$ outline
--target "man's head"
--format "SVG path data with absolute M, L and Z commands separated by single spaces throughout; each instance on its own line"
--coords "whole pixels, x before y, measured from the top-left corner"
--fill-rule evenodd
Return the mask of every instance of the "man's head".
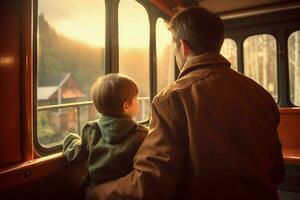
M 136 101 L 136 98 L 138 94 L 138 88 L 134 81 L 128 77 L 124 75 L 116 74 L 109 74 L 98 78 L 91 88 L 91 94 L 92 100 L 98 112 L 104 115 L 115 117 L 121 117 L 127 114 L 131 116 L 139 112 L 139 108 Z
M 180 69 L 182 68 L 187 59 L 191 56 L 202 54 L 208 52 L 219 52 L 221 48 L 222 44 L 224 40 L 224 26 L 222 21 L 219 16 L 210 12 L 204 8 L 200 7 L 192 7 L 178 13 L 170 20 L 169 25 L 169 29 L 172 33 L 173 37 L 173 42 L 175 45 L 175 54 L 177 63 Z

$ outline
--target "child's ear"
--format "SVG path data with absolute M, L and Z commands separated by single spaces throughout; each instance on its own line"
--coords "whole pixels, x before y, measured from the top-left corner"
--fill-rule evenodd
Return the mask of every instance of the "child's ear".
M 129 105 L 126 100 L 123 104 L 123 109 L 124 113 L 127 113 L 128 111 Z

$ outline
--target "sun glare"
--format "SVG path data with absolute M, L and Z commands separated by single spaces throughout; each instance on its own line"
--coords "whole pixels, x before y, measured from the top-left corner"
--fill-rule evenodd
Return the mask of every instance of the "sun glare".
M 171 44 L 172 38 L 171 32 L 168 30 L 166 24 L 162 18 L 160 18 L 157 20 L 156 27 L 156 35 L 157 33 L 156 41 L 158 54 L 162 53 L 165 49 L 165 47 Z
M 105 5 L 104 0 L 87 0 L 83 1 L 79 0 L 62 0 L 58 2 L 57 0 L 43 0 L 39 1 L 39 14 L 43 14 L 50 26 L 54 28 L 57 33 L 78 41 L 82 42 L 95 47 L 104 47 L 105 43 Z M 133 0 L 120 0 L 119 7 L 119 44 L 120 48 L 131 48 L 129 47 L 138 48 L 143 47 L 147 48 L 149 44 L 149 22 L 148 15 L 143 6 L 136 2 L 132 3 Z M 157 34 L 160 34 L 158 43 L 164 46 L 170 43 L 170 33 L 166 30 L 166 26 L 162 19 L 158 19 L 157 28 Z
M 124 47 L 127 48 L 133 47 L 134 48 L 144 47 L 148 47 L 149 43 L 149 22 L 148 15 L 145 9 L 138 3 L 131 0 L 121 0 L 119 6 L 119 44 L 120 48 Z
M 105 41 L 105 7 L 104 0 L 87 0 L 83 1 L 79 0 L 42 0 L 38 2 L 39 14 L 43 14 L 45 18 L 52 28 L 54 28 L 56 32 L 70 38 L 87 44 L 91 46 L 98 47 L 104 47 Z
M 100 22 L 97 27 L 96 23 L 91 21 L 83 22 L 75 21 L 77 22 L 71 21 L 61 21 L 56 27 L 57 31 L 61 34 L 73 39 L 87 44 L 91 46 L 100 47 L 104 47 L 104 37 L 105 31 L 104 33 L 103 29 L 99 29 L 98 27 L 103 27 L 103 23 L 101 26 L 101 22 Z

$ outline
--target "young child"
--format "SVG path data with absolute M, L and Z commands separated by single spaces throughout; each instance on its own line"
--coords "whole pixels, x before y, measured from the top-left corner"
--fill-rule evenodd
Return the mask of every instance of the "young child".
M 124 176 L 132 170 L 133 164 L 133 158 L 147 133 L 147 129 L 141 125 L 134 122 L 131 118 L 138 114 L 139 110 L 139 106 L 137 101 L 138 89 L 134 81 L 124 75 L 116 74 L 110 74 L 99 78 L 93 85 L 91 89 L 91 95 L 93 103 L 95 107 L 101 115 L 97 120 L 87 122 L 83 128 L 80 136 L 72 133 L 67 136 L 63 142 L 63 152 L 68 162 L 79 163 L 88 160 L 88 174 L 85 184 L 90 185 L 98 184 Z

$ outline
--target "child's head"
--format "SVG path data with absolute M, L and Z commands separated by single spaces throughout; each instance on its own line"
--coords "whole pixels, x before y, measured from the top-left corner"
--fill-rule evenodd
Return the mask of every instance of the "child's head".
M 120 117 L 126 115 L 128 115 L 132 117 L 139 113 L 139 107 L 137 101 L 138 90 L 137 86 L 133 80 L 126 76 L 118 74 L 109 74 L 98 78 L 96 82 L 92 85 L 91 90 L 91 94 L 92 100 L 98 112 L 104 115 L 115 117 Z

